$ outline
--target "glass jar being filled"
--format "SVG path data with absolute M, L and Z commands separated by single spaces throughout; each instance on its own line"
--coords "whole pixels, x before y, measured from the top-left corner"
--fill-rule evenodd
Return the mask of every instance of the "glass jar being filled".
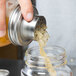
M 33 47 L 29 49 L 28 49 L 25 56 L 26 56 L 25 61 L 25 65 L 23 69 L 21 71 L 21 76 L 50 76 L 50 75 L 45 65 L 45 60 L 44 62 L 45 58 L 40 55 L 40 50 L 39 49 L 41 48 L 37 47 Z M 50 59 L 51 63 L 55 70 L 57 74 L 55 75 L 60 76 L 72 76 L 72 72 L 70 68 L 66 65 L 67 61 L 66 60 L 66 54 L 65 49 L 62 48 L 58 46 L 47 46 L 45 47 L 44 48 L 44 49 L 46 53 L 48 58 Z M 50 64 L 48 63 L 47 63 L 48 65 Z

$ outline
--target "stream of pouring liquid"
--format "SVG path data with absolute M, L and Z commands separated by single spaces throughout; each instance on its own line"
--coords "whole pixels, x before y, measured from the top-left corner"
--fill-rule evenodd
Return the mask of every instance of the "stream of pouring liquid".
M 40 55 L 44 57 L 45 65 L 50 75 L 51 76 L 57 76 L 56 72 L 52 64 L 50 59 L 45 52 L 43 48 L 45 47 L 49 37 L 49 35 L 46 30 L 45 28 L 43 29 L 42 29 L 38 30 L 40 29 L 36 30 L 35 34 L 35 38 L 38 43 L 39 43 L 40 49 Z
M 56 72 L 53 66 L 51 63 L 50 59 L 47 56 L 44 50 L 43 47 L 41 47 L 41 45 L 39 45 L 40 46 L 40 54 L 41 56 L 45 57 L 45 65 L 50 75 L 50 76 L 58 76 L 56 75 Z M 39 43 L 40 44 L 40 43 Z

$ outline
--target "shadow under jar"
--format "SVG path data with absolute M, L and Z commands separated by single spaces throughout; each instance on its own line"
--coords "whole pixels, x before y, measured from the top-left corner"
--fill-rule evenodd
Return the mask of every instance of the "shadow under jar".
M 33 47 L 29 49 L 28 49 L 25 55 L 26 56 L 25 61 L 25 65 L 23 69 L 21 71 L 21 76 L 50 76 L 50 75 L 45 65 L 45 58 L 40 55 L 40 51 L 39 47 L 35 46 L 37 47 Z M 52 64 L 55 70 L 56 70 L 57 76 L 72 76 L 72 72 L 70 68 L 66 65 L 66 54 L 65 49 L 58 46 L 47 46 L 45 47 L 44 48 L 44 49 L 47 55 L 50 60 L 50 61 Z

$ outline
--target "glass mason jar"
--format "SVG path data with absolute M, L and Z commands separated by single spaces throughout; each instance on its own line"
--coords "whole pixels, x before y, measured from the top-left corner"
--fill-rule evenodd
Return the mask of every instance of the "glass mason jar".
M 21 76 L 50 76 L 49 72 L 47 71 L 44 60 L 44 57 L 41 56 L 40 53 L 39 47 L 31 47 L 33 48 L 28 49 L 25 55 L 26 56 L 25 59 L 25 65 L 23 69 L 21 71 Z M 52 64 L 55 70 L 56 70 L 57 76 L 72 76 L 72 72 L 70 68 L 66 65 L 66 54 L 65 49 L 58 46 L 46 46 L 44 49 Z
M 6 35 L 5 36 L 0 38 L 0 47 L 6 46 L 7 45 L 11 43 L 8 38 L 8 33 L 7 28 L 8 30 L 8 25 L 9 17 L 12 11 L 18 4 L 17 0 L 6 0 L 6 27 L 7 25 L 6 30 Z

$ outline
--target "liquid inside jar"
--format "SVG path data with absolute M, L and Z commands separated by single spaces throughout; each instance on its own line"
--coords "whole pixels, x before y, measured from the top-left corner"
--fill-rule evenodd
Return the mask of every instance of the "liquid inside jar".
M 17 0 L 6 0 L 6 35 L 4 37 L 0 37 L 0 47 L 2 47 L 10 44 L 12 42 L 9 41 L 8 34 L 8 25 L 9 17 L 13 9 L 18 5 Z
M 8 27 L 8 22 L 9 18 L 7 16 L 6 18 L 6 27 L 7 25 L 6 30 L 6 35 L 5 36 L 0 38 L 0 47 L 2 47 L 10 44 L 10 42 L 8 38 L 8 29 L 7 31 Z

